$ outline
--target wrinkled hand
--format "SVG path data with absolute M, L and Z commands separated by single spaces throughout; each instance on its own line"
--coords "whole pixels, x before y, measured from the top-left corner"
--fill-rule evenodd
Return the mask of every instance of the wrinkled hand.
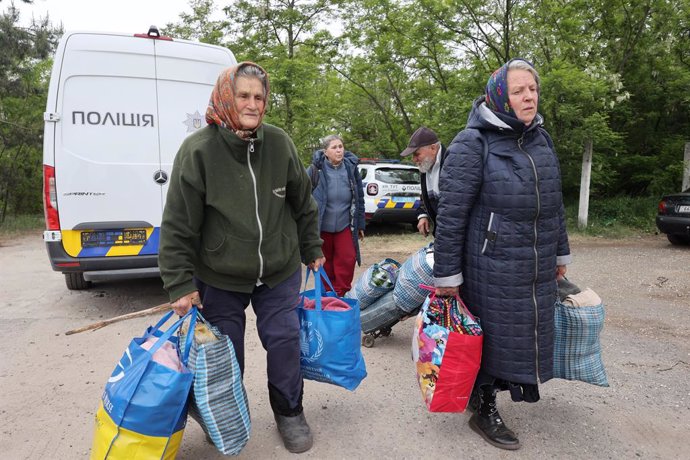
M 455 286 L 453 287 L 436 287 L 435 294 L 438 297 L 454 297 L 459 295 L 459 286 Z
M 567 266 L 565 265 L 558 265 L 556 268 L 556 279 L 559 280 L 565 278 L 565 277 L 567 270 Z
M 358 237 L 360 241 L 363 241 L 365 235 L 364 230 L 359 230 L 358 233 Z
M 314 271 L 318 271 L 320 267 L 324 265 L 326 261 L 326 257 L 321 257 L 316 259 L 310 263 L 308 265 L 309 268 Z
M 417 228 L 420 234 L 421 234 L 425 237 L 429 235 L 430 231 L 430 226 L 429 219 L 427 218 L 422 218 L 418 220 Z
M 171 307 L 176 314 L 180 316 L 184 316 L 193 306 L 197 306 L 199 309 L 203 309 L 198 291 L 194 291 L 182 297 L 171 303 Z

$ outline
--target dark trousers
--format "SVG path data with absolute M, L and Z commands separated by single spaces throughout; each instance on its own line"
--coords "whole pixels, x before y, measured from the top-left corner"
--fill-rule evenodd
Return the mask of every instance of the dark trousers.
M 337 233 L 325 232 L 321 232 L 320 235 L 323 241 L 322 250 L 326 261 L 324 268 L 338 296 L 342 296 L 350 290 L 354 274 L 356 259 L 356 253 L 351 230 L 349 226 Z
M 246 325 L 245 310 L 250 302 L 256 315 L 257 330 L 261 342 L 267 353 L 267 367 L 268 383 L 283 396 L 290 409 L 301 405 L 301 397 L 303 384 L 300 365 L 300 330 L 297 309 L 301 280 L 301 268 L 272 289 L 265 285 L 257 286 L 251 294 L 227 291 L 210 286 L 197 279 L 195 281 L 199 290 L 203 307 L 202 314 L 209 322 L 230 338 L 233 344 L 242 373 L 244 372 L 244 337 Z
M 511 382 L 506 380 L 493 377 L 484 370 L 480 369 L 474 385 L 474 391 L 480 390 L 494 393 L 508 390 L 511 394 L 511 399 L 516 402 L 525 401 L 530 403 L 539 401 L 540 397 L 538 389 L 538 384 L 522 384 Z

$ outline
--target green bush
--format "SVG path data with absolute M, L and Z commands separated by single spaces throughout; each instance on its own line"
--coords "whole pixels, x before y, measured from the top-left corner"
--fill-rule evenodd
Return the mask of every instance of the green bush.
M 629 236 L 637 234 L 651 234 L 657 232 L 655 221 L 658 201 L 658 197 L 614 197 L 606 199 L 590 200 L 587 227 L 583 229 L 578 229 L 578 202 L 566 206 L 566 212 L 567 224 L 569 232 L 592 236 L 599 236 L 615 238 Z

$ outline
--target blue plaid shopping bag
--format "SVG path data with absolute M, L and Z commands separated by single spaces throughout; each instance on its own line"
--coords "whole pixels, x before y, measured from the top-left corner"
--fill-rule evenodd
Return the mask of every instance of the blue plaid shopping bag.
M 356 299 L 359 301 L 360 310 L 365 310 L 383 296 L 394 289 L 400 264 L 392 258 L 387 258 L 370 266 L 357 280 L 350 291 L 344 297 Z
M 250 439 L 251 423 L 247 396 L 233 345 L 229 337 L 210 324 L 199 314 L 199 327 L 208 329 L 203 342 L 197 336 L 192 343 L 188 365 L 194 376 L 192 395 L 189 413 L 197 421 L 219 451 L 226 455 L 238 455 Z
M 554 378 L 577 380 L 596 385 L 605 387 L 609 386 L 602 358 L 599 337 L 604 325 L 605 313 L 603 303 L 591 306 L 568 306 L 558 300 L 555 305 L 554 320 Z
M 400 268 L 393 291 L 395 302 L 398 308 L 408 313 L 412 313 L 418 311 L 428 295 L 428 291 L 419 286 L 433 284 L 433 259 L 434 255 L 433 242 L 421 248 L 407 259 Z

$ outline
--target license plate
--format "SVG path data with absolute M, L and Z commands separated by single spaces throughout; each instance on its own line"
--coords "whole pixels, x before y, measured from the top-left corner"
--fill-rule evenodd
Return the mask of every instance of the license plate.
M 133 245 L 142 245 L 146 243 L 146 230 L 135 229 L 133 230 L 114 230 L 92 231 L 86 231 L 81 233 L 81 244 L 83 248 L 102 247 Z
M 680 213 L 690 213 L 690 205 L 681 205 L 683 206 L 679 206 L 677 212 Z
M 413 197 L 395 197 L 395 196 L 391 199 L 395 202 L 402 202 L 406 203 L 411 202 L 415 202 L 417 198 Z

